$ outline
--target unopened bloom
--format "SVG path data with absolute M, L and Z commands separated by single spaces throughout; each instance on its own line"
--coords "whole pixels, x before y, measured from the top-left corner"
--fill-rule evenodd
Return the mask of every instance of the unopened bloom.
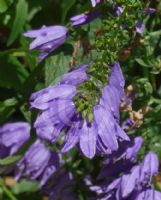
M 152 8 L 148 8 L 147 10 L 146 8 L 146 12 L 145 10 L 146 14 L 152 14 L 157 11 L 155 10 L 157 9 Z
M 17 163 L 16 167 L 17 171 L 16 176 L 17 181 L 20 177 L 26 177 L 32 180 L 37 180 L 40 182 L 40 186 L 42 186 L 47 182 L 50 177 L 57 169 L 59 165 L 59 159 L 58 155 L 54 152 L 49 150 L 43 143 L 38 140 L 37 141 L 33 143 L 19 162 Z
M 123 12 L 123 7 L 120 6 L 115 3 L 113 3 L 113 8 L 115 11 L 115 16 L 119 17 L 119 15 L 120 17 Z
M 72 26 L 76 27 L 81 25 L 86 24 L 92 21 L 100 16 L 99 12 L 97 11 L 94 11 L 90 12 L 86 12 L 79 15 L 73 16 L 74 17 L 70 18 L 70 23 L 71 21 Z
M 31 38 L 35 38 L 35 40 L 30 44 L 30 48 L 31 50 L 35 49 L 36 50 L 40 50 L 41 52 L 41 53 L 38 58 L 38 61 L 42 61 L 44 58 L 48 56 L 48 54 L 55 50 L 57 48 L 64 43 L 67 38 L 67 28 L 63 26 L 51 26 L 45 27 L 47 26 L 42 26 L 42 28 L 36 30 L 32 30 L 25 33 L 24 32 L 24 36 Z
M 17 152 L 24 143 L 29 139 L 30 135 L 30 126 L 28 123 L 24 122 L 15 122 L 13 123 L 8 123 L 0 127 L 0 147 L 1 145 L 0 153 L 0 157 L 4 157 L 7 156 L 12 155 Z
M 136 32 L 141 34 L 141 36 L 144 32 L 144 25 L 143 21 L 138 21 L 136 25 Z
M 92 6 L 94 7 L 99 3 L 100 3 L 101 0 L 91 0 Z

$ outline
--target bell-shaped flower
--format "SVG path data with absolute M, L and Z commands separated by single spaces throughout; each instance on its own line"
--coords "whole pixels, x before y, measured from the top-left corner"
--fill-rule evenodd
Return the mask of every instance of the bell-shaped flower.
M 98 11 L 94 10 L 95 11 L 87 12 L 71 17 L 70 20 L 70 22 L 73 27 L 77 27 L 81 25 L 89 23 L 100 16 L 100 13 Z
M 12 123 L 8 123 L 0 127 L 0 147 L 1 145 L 0 152 L 0 157 L 4 157 L 7 156 L 12 155 L 17 152 L 28 139 L 29 139 L 30 135 L 30 126 L 28 123 L 24 122 L 14 122 Z
M 62 26 L 51 26 L 45 27 L 47 26 L 43 26 L 39 29 L 35 30 L 31 30 L 25 33 L 24 32 L 24 36 L 31 38 L 35 38 L 35 39 L 30 45 L 30 50 L 36 49 L 34 50 L 39 50 L 41 53 L 38 58 L 38 61 L 41 61 L 46 57 L 53 51 L 57 48 L 64 43 L 67 38 L 67 33 L 68 31 L 66 27 Z
M 50 178 L 50 180 L 44 186 L 42 189 L 43 193 L 48 196 L 49 196 L 49 200 L 57 200 L 61 199 L 70 200 L 78 200 L 78 198 L 76 194 L 75 194 L 73 190 L 74 190 L 75 183 L 73 175 L 71 172 L 67 172 L 65 169 L 61 168 Z
M 59 159 L 58 154 L 54 152 L 49 150 L 40 140 L 36 140 L 29 148 L 26 152 L 25 154 L 19 162 L 17 163 L 16 168 L 16 175 L 15 177 L 17 180 L 21 178 L 21 177 L 25 177 L 30 179 L 33 180 L 37 180 L 40 182 L 40 186 L 43 186 L 53 174 L 57 169 L 59 165 Z

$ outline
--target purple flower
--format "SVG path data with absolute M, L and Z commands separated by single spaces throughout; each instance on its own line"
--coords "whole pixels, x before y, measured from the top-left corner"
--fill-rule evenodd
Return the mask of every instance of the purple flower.
M 146 8 L 146 12 L 145 10 L 146 14 L 152 14 L 157 11 L 155 10 L 157 9 L 152 8 L 148 8 L 147 10 Z
M 38 58 L 38 60 L 39 62 L 43 60 L 44 58 L 48 56 L 48 54 L 55 50 L 57 48 L 64 43 L 67 38 L 67 31 L 66 27 L 62 26 L 51 26 L 47 27 L 45 26 L 41 26 L 43 27 L 37 30 L 32 30 L 25 33 L 24 32 L 24 36 L 32 38 L 36 38 L 30 45 L 30 49 L 33 50 L 33 49 L 42 51 Z
M 79 15 L 73 16 L 74 17 L 70 18 L 70 23 L 71 21 L 72 26 L 76 27 L 81 25 L 86 24 L 92 21 L 100 16 L 100 13 L 99 12 L 94 10 L 95 11 L 90 12 L 86 12 Z
M 16 168 L 17 172 L 16 173 L 16 177 L 17 181 L 20 177 L 24 176 L 32 180 L 39 180 L 40 184 L 40 186 L 42 186 L 47 182 L 50 177 L 57 169 L 59 165 L 59 159 L 58 155 L 54 152 L 49 150 L 45 145 L 38 140 L 35 142 L 34 142 L 26 152 L 22 159 L 17 163 Z
M 143 139 L 140 137 L 135 137 L 137 138 L 132 138 L 131 141 L 123 141 L 119 142 L 119 149 L 115 152 L 106 156 L 106 158 L 104 162 L 104 166 L 101 171 L 98 177 L 98 179 L 101 179 L 107 177 L 117 177 L 123 170 L 125 173 L 125 169 L 127 172 L 133 166 L 136 164 L 136 160 L 137 154 L 141 147 L 143 143 Z
M 96 152 L 103 152 L 105 153 L 117 150 L 118 148 L 118 140 L 128 140 L 128 136 L 126 134 L 118 124 L 120 102 L 123 97 L 124 91 L 123 93 L 124 81 L 123 76 L 118 62 L 112 66 L 109 85 L 101 90 L 103 94 L 98 105 L 94 106 L 93 111 L 93 115 L 94 117 L 92 122 L 89 122 L 88 119 L 83 119 L 81 113 L 77 114 L 75 105 L 73 99 L 77 93 L 75 85 L 76 85 L 90 78 L 86 73 L 86 69 L 89 65 L 85 65 L 77 69 L 70 72 L 62 77 L 59 85 L 49 87 L 33 94 L 31 97 L 31 103 L 32 107 L 39 109 L 41 112 L 36 121 L 34 125 L 36 129 L 37 135 L 42 139 L 47 140 L 52 143 L 56 141 L 59 137 L 62 130 L 66 131 L 65 132 L 65 140 L 63 145 L 62 152 L 66 152 L 78 144 L 83 154 L 89 158 L 93 158 Z M 118 76 L 114 79 L 114 74 Z
M 136 25 L 136 32 L 141 34 L 142 36 L 144 32 L 144 25 L 143 21 L 138 21 Z
M 99 3 L 100 3 L 101 0 L 91 0 L 92 6 L 94 7 Z
M 28 123 L 24 122 L 15 122 L 13 123 L 8 123 L 0 127 L 0 147 L 1 145 L 0 152 L 0 157 L 5 157 L 11 155 L 12 155 L 17 152 L 24 143 L 29 139 L 30 135 L 30 126 Z
M 44 193 L 49 196 L 49 200 L 57 200 L 61 199 L 70 200 L 78 200 L 78 198 L 74 192 L 73 191 L 75 184 L 75 182 L 73 176 L 71 172 L 66 172 L 63 168 L 61 169 L 60 169 L 53 175 L 49 181 L 49 185 L 48 182 L 43 188 Z
M 106 173 L 104 177 L 107 180 L 100 186 L 90 186 L 91 190 L 96 192 L 98 196 L 97 199 L 104 200 L 104 199 L 111 200 L 136 200 L 140 199 L 147 200 L 156 199 L 160 197 L 161 193 L 158 192 L 154 190 L 151 184 L 152 177 L 156 175 L 158 172 L 159 161 L 155 153 L 151 152 L 145 156 L 145 158 L 142 163 L 136 165 L 136 163 L 129 168 L 124 167 L 123 169 L 121 166 L 119 173 L 116 174 L 110 178 L 110 172 L 114 173 L 111 169 L 111 171 Z M 119 170 L 119 166 L 123 165 L 120 161 L 120 163 L 114 158 L 118 164 L 118 168 Z M 109 170 L 108 165 L 110 166 L 107 162 L 107 168 L 105 169 Z M 138 147 L 136 148 L 131 148 L 138 151 Z M 130 158 L 130 153 L 129 156 L 129 160 Z M 130 151 L 131 152 L 134 150 Z
M 119 15 L 120 17 L 123 12 L 123 8 L 120 6 L 119 7 L 116 3 L 113 3 L 113 8 L 115 11 L 115 16 L 119 17 Z

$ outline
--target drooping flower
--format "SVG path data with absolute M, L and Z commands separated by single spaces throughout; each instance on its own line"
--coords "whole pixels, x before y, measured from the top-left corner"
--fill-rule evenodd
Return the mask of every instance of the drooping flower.
M 30 135 L 30 126 L 28 123 L 24 122 L 15 122 L 13 123 L 8 123 L 0 127 L 0 147 L 1 145 L 0 152 L 0 157 L 3 158 L 7 156 L 12 155 L 17 152 L 28 139 L 29 139 Z
M 77 27 L 81 25 L 89 23 L 100 16 L 100 13 L 97 11 L 95 10 L 91 12 L 86 12 L 79 15 L 73 16 L 74 17 L 70 18 L 70 23 L 73 25 L 71 26 Z
M 147 200 L 154 200 L 159 199 L 160 196 L 161 198 L 161 193 L 157 192 L 153 187 L 151 183 L 152 179 L 153 176 L 157 175 L 158 171 L 159 165 L 158 159 L 155 153 L 151 152 L 145 156 L 145 157 L 142 163 L 141 163 L 137 165 L 136 163 L 128 167 L 124 166 L 125 167 L 122 167 L 123 163 L 117 161 L 116 159 L 116 164 L 118 165 L 117 169 L 117 173 L 114 173 L 111 169 L 109 172 L 102 174 L 101 178 L 105 179 L 104 183 L 100 186 L 90 186 L 91 190 L 97 193 L 97 195 L 96 199 L 105 200 L 140 200 L 138 199 Z M 124 155 L 128 155 L 127 159 L 130 159 L 130 154 L 133 155 L 132 154 L 136 155 L 136 154 L 140 145 L 136 148 L 131 148 L 129 153 Z M 109 170 L 108 165 L 110 166 L 110 162 L 107 162 L 107 168 L 105 169 Z M 113 158 L 113 160 L 115 159 L 117 158 Z M 117 168 L 112 168 L 115 169 Z
M 15 177 L 17 180 L 21 178 L 19 177 L 24 177 L 28 178 L 32 180 L 37 180 L 40 182 L 40 186 L 43 186 L 53 174 L 57 169 L 59 165 L 59 159 L 58 154 L 54 152 L 49 150 L 40 140 L 36 140 L 30 147 L 22 158 L 17 164 L 16 167 L 16 175 Z
M 106 177 L 110 177 L 114 178 L 118 177 L 119 174 L 123 172 L 127 171 L 132 168 L 131 167 L 135 165 L 136 163 L 137 154 L 140 149 L 141 148 L 143 143 L 143 139 L 141 137 L 137 137 L 135 138 L 131 138 L 131 140 L 129 141 L 121 141 L 119 144 L 119 148 L 117 151 L 112 153 L 107 156 L 106 157 L 103 163 L 103 167 L 100 173 L 99 174 L 98 179 L 101 179 Z
M 126 134 L 118 124 L 119 114 L 119 106 L 122 99 L 124 95 L 123 86 L 124 88 L 124 81 L 122 73 L 118 62 L 111 66 L 111 76 L 110 74 L 109 88 L 108 86 L 102 89 L 103 94 L 98 105 L 94 106 L 93 111 L 93 115 L 94 117 L 92 122 L 89 122 L 88 119 L 83 119 L 81 113 L 77 113 L 75 105 L 73 101 L 74 96 L 77 94 L 76 85 L 91 78 L 86 74 L 86 69 L 89 65 L 85 65 L 63 76 L 61 81 L 59 85 L 49 87 L 33 94 L 31 97 L 31 103 L 32 107 L 39 109 L 41 112 L 36 121 L 34 125 L 36 129 L 37 135 L 42 139 L 47 140 L 52 143 L 56 141 L 59 137 L 62 130 L 66 131 L 65 132 L 65 140 L 63 145 L 62 152 L 66 152 L 78 144 L 83 154 L 89 158 L 93 158 L 97 151 L 103 152 L 105 153 L 117 150 L 118 146 L 118 139 L 128 140 L 128 136 Z M 115 79 L 114 75 L 118 75 Z M 115 98 L 117 95 L 117 99 Z
M 92 6 L 94 7 L 99 3 L 100 3 L 101 0 L 91 0 Z
M 41 61 L 46 57 L 53 51 L 57 48 L 64 43 L 67 38 L 67 28 L 63 26 L 51 26 L 45 27 L 47 26 L 42 26 L 40 29 L 28 31 L 29 32 L 24 33 L 24 36 L 31 38 L 36 38 L 30 45 L 30 50 L 36 49 L 34 50 L 40 50 L 41 53 L 38 58 L 38 61 Z

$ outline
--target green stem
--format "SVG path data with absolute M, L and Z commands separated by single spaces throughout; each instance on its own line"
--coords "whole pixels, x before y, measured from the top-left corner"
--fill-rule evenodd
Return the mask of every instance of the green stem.
M 0 186 L 1 186 L 3 191 L 10 200 L 18 200 L 12 193 L 4 184 L 3 180 L 0 178 Z

